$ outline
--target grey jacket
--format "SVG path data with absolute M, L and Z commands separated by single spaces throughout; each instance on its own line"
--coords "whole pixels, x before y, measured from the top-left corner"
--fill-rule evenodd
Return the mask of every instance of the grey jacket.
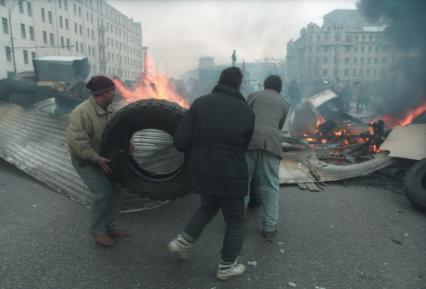
M 255 114 L 255 128 L 253 136 L 248 148 L 250 150 L 264 150 L 280 158 L 282 153 L 282 148 L 280 139 L 281 131 L 283 126 L 289 109 L 289 105 L 283 96 L 273 90 L 266 89 L 249 95 L 247 101 L 249 105 L 253 110 Z

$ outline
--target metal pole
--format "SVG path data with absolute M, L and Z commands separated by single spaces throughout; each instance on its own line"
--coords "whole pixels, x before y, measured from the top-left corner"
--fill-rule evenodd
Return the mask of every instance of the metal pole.
M 14 75 L 16 75 L 16 65 L 14 49 L 13 34 L 12 25 L 11 12 L 13 5 L 13 1 L 12 3 L 9 7 L 8 11 L 9 25 L 10 34 L 11 48 L 13 64 L 14 71 Z
M 16 65 L 15 52 L 13 36 L 12 21 L 12 11 L 13 9 L 19 1 L 23 1 L 22 2 L 25 0 L 14 0 L 10 5 L 8 10 L 9 24 L 10 36 L 11 44 L 12 56 L 13 62 L 14 74 L 15 76 L 17 72 Z

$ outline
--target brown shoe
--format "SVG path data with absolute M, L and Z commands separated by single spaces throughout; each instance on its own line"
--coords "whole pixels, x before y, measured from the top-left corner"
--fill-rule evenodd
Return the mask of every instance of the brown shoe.
M 124 231 L 117 231 L 119 230 L 109 233 L 109 236 L 113 237 L 111 238 L 123 239 L 131 236 L 126 232 Z
M 107 234 L 97 234 L 99 235 L 95 235 L 95 240 L 96 244 L 103 246 L 109 247 L 113 245 L 113 241 L 111 237 Z

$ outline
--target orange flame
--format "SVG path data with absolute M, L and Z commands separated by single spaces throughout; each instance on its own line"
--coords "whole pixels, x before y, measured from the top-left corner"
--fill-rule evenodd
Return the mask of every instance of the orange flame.
M 321 125 L 326 122 L 326 121 L 319 112 L 318 112 L 316 116 L 317 117 L 316 124 L 316 128 L 318 129 L 320 125 Z
M 130 103 L 138 100 L 154 98 L 155 99 L 164 99 L 169 101 L 174 102 L 185 108 L 189 107 L 188 101 L 182 96 L 178 94 L 174 85 L 170 82 L 166 76 L 157 72 L 146 75 L 137 81 L 135 88 L 133 89 L 127 87 L 119 80 L 114 80 L 116 87 L 119 92 L 123 97 L 127 103 Z
M 418 116 L 425 112 L 426 112 L 426 102 L 423 102 L 417 107 L 413 109 L 406 112 L 404 117 L 397 118 L 393 117 L 390 115 L 386 115 L 382 117 L 382 118 L 385 123 L 387 127 L 392 128 L 398 125 L 401 126 L 405 126 L 411 124 L 414 119 Z

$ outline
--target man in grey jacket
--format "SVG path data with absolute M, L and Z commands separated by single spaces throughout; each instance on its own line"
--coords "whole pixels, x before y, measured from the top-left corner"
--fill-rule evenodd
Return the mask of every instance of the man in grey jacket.
M 256 189 L 260 196 L 262 203 L 264 217 L 263 218 L 263 228 L 262 235 L 269 240 L 272 240 L 277 231 L 276 226 L 278 222 L 279 212 L 279 166 L 282 150 L 280 138 L 281 130 L 284 124 L 289 108 L 288 104 L 284 97 L 280 95 L 282 87 L 282 81 L 280 77 L 276 75 L 269 75 L 264 82 L 264 90 L 249 95 L 247 100 L 255 114 L 255 128 L 254 133 L 246 154 L 246 158 L 249 172 L 249 187 L 252 180 L 256 182 Z

